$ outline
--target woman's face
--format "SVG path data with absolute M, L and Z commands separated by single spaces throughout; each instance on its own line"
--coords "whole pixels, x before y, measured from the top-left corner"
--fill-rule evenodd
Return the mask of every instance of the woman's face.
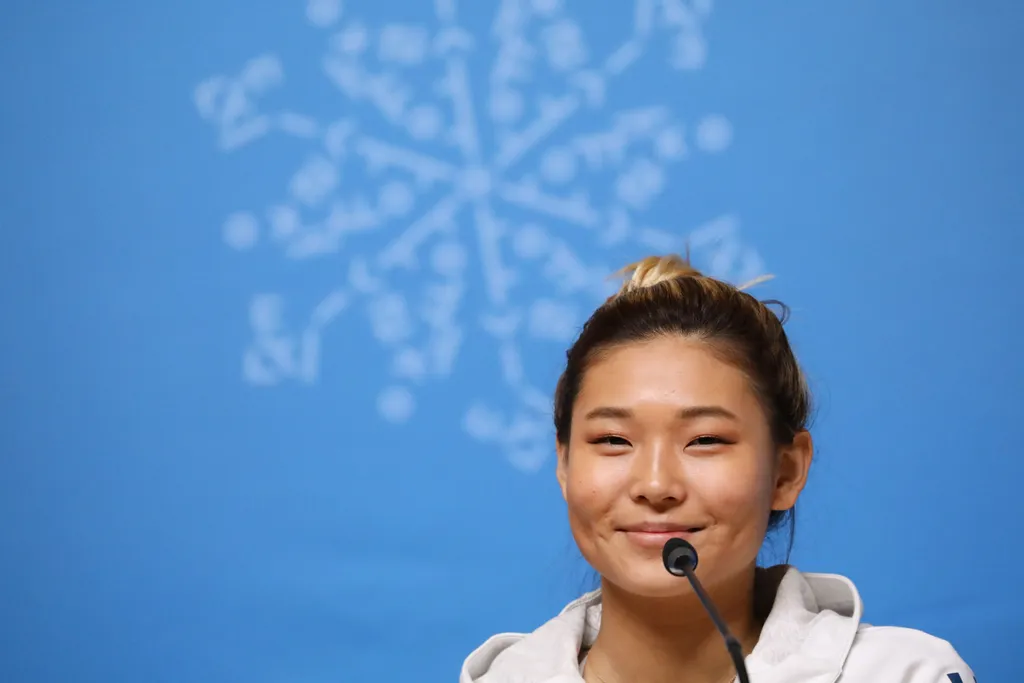
M 745 374 L 714 356 L 703 343 L 668 335 L 655 340 L 618 347 L 599 356 L 586 371 L 573 411 L 570 444 L 559 447 L 558 478 L 567 503 L 571 530 L 585 558 L 607 581 L 630 593 L 652 597 L 672 595 L 688 590 L 688 582 L 668 574 L 662 562 L 662 546 L 672 535 L 690 540 L 699 553 L 698 576 L 711 585 L 749 571 L 761 547 L 771 510 L 791 508 L 804 484 L 811 456 L 810 436 L 803 432 L 790 447 L 780 449 L 773 443 L 767 418 Z

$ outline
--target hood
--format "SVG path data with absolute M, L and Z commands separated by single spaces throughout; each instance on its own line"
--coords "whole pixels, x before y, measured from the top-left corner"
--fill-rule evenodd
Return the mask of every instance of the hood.
M 750 679 L 764 682 L 832 683 L 841 672 L 860 625 L 862 602 L 854 584 L 845 577 L 829 574 L 804 574 L 794 568 L 779 566 L 764 571 L 781 576 L 775 598 L 757 644 L 746 660 Z M 599 590 L 580 597 L 565 607 L 559 615 L 529 634 L 506 633 L 493 636 L 473 652 L 464 663 L 458 683 L 581 683 L 578 660 L 581 647 L 592 645 L 600 627 L 602 602 Z

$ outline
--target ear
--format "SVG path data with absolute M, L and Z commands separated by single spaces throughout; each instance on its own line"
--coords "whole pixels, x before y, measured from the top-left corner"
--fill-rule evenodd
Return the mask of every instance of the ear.
M 566 498 L 566 492 L 568 449 L 568 445 L 559 443 L 556 441 L 556 450 L 557 456 L 556 475 L 563 497 Z
M 809 432 L 805 430 L 798 433 L 791 444 L 784 446 L 779 450 L 772 505 L 773 510 L 781 511 L 793 508 L 806 483 L 809 470 L 813 457 L 813 441 Z

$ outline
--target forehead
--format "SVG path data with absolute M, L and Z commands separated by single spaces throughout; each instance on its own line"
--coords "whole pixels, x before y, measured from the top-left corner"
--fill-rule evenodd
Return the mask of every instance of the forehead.
M 674 336 L 666 336 L 647 341 L 631 343 L 604 351 L 593 359 L 583 378 L 576 404 L 578 408 L 602 406 L 636 407 L 645 404 L 679 407 L 698 405 L 719 405 L 737 413 L 760 409 L 756 396 L 745 374 L 735 366 L 722 360 L 705 342 Z

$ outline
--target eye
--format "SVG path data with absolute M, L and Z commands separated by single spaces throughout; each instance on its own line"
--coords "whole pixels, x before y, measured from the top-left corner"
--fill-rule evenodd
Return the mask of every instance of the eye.
M 625 438 L 613 435 L 607 435 L 594 439 L 589 442 L 592 444 L 599 445 L 622 446 L 628 446 L 631 444 Z
M 689 443 L 688 446 L 710 446 L 729 443 L 729 442 L 719 437 L 711 435 L 704 435 L 698 437 Z

